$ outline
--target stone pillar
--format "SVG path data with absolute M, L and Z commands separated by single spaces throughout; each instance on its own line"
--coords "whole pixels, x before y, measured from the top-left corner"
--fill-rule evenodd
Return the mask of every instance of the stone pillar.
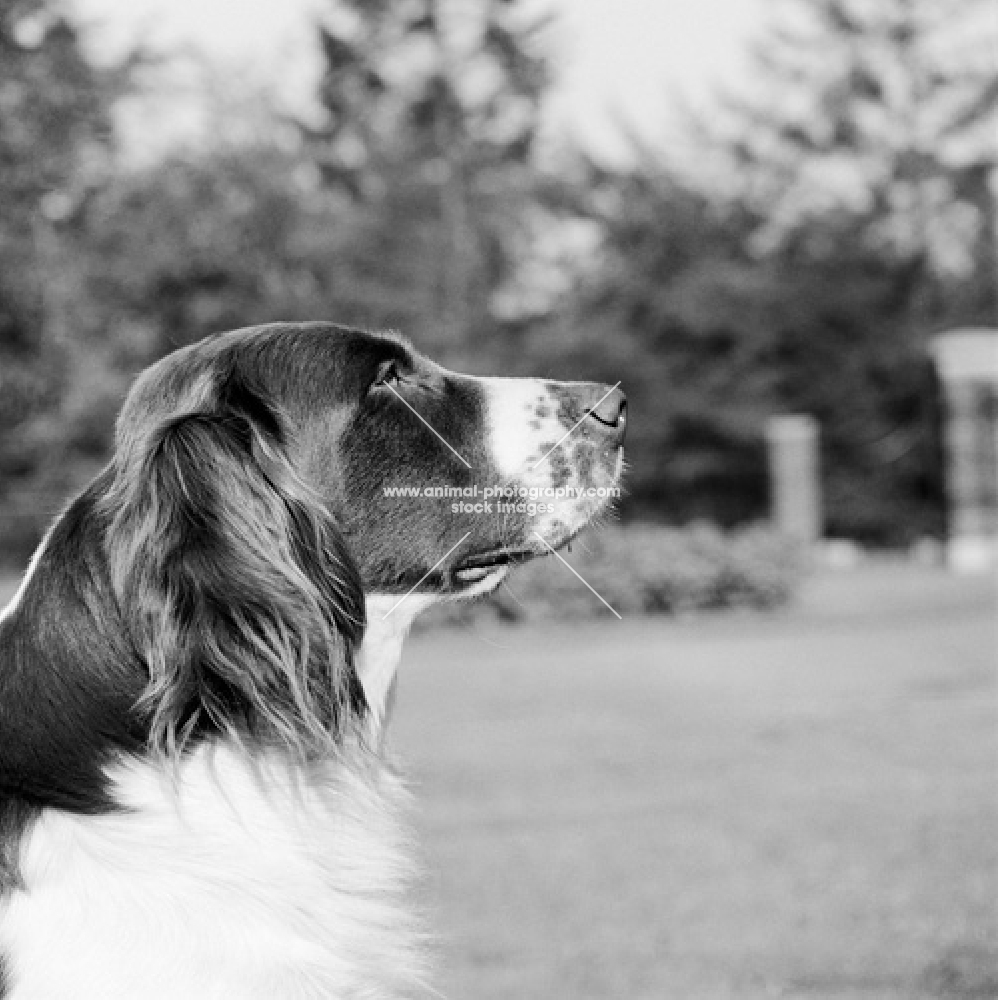
M 943 387 L 945 423 L 944 434 L 948 517 L 947 534 L 947 564 L 957 572 L 986 572 L 998 565 L 998 330 L 960 330 L 941 335 L 933 342 L 932 349 Z
M 766 432 L 768 447 L 772 522 L 782 534 L 808 544 L 816 543 L 822 536 L 822 515 L 819 448 L 819 429 L 817 421 L 812 416 L 799 414 L 774 416 L 769 419 Z

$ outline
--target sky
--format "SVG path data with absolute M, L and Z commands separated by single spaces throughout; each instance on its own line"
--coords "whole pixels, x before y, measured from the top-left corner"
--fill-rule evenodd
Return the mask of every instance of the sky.
M 716 84 L 737 85 L 745 74 L 745 45 L 761 25 L 763 0 L 528 0 L 534 10 L 554 12 L 558 17 L 549 37 L 556 82 L 548 104 L 547 125 L 552 136 L 570 135 L 609 159 L 626 158 L 626 130 L 631 130 L 652 144 L 663 144 L 678 133 L 676 106 L 680 98 L 695 106 L 705 103 Z M 318 64 L 309 17 L 323 6 L 322 0 L 68 0 L 91 25 L 95 47 L 112 54 L 141 36 L 167 48 L 190 44 L 205 53 L 221 72 L 273 83 L 291 105 L 308 101 Z M 450 0 L 459 4 L 476 0 Z

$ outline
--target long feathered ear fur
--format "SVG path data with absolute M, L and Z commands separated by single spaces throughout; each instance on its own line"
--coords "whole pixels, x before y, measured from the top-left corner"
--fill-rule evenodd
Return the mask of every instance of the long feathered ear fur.
M 130 454 L 118 455 L 108 546 L 116 591 L 135 646 L 148 668 L 149 682 L 139 707 L 148 713 L 152 748 L 174 759 L 194 735 L 219 731 L 286 749 L 304 760 L 334 751 L 348 727 L 365 713 L 364 695 L 352 661 L 364 629 L 364 601 L 359 574 L 327 509 L 292 470 L 286 455 L 285 427 L 279 412 L 239 376 L 230 372 L 208 398 L 210 405 L 171 417 L 148 434 L 136 436 Z

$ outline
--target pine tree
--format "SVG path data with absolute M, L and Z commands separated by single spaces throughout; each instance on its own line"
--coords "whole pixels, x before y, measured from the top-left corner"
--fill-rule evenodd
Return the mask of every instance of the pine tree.
M 987 11 L 973 0 L 785 0 L 782 17 L 761 40 L 750 97 L 728 98 L 699 129 L 703 161 L 719 165 L 720 188 L 701 178 L 683 183 L 648 152 L 629 175 L 608 175 L 589 185 L 604 241 L 580 287 L 570 335 L 586 345 L 614 330 L 618 357 L 629 359 L 628 390 L 638 411 L 655 409 L 655 425 L 634 429 L 632 503 L 678 520 L 701 514 L 723 520 L 765 515 L 763 432 L 768 413 L 809 412 L 821 423 L 827 531 L 877 544 L 904 544 L 943 527 L 936 396 L 925 340 L 949 323 L 994 323 L 997 275 L 994 266 L 996 85 Z
M 490 0 L 474 7 L 437 0 L 408 0 L 398 3 L 339 0 L 319 29 L 326 70 L 320 96 L 324 120 L 306 131 L 309 147 L 329 187 L 350 201 L 361 223 L 355 263 L 368 277 L 372 294 L 364 305 L 377 318 L 379 285 L 403 289 L 416 306 L 411 329 L 432 347 L 452 347 L 492 328 L 492 296 L 513 271 L 515 248 L 532 179 L 530 156 L 538 126 L 539 104 L 547 82 L 545 60 L 535 51 L 542 22 L 527 20 L 515 0 Z
M 837 214 L 850 218 L 863 245 L 917 269 L 928 284 L 919 299 L 920 324 L 925 330 L 944 322 L 994 322 L 998 317 L 995 220 L 998 209 L 998 76 L 995 71 L 996 23 L 988 0 L 784 0 L 782 14 L 756 48 L 758 97 L 729 101 L 726 131 L 712 140 L 729 152 L 742 197 L 768 219 L 757 238 L 767 248 L 800 236 L 810 220 Z
M 64 300 L 68 265 L 61 252 L 60 228 L 70 219 L 91 188 L 105 175 L 112 149 L 112 102 L 123 83 L 124 72 L 98 70 L 86 60 L 76 29 L 55 4 L 40 0 L 0 0 L 0 549 L 30 548 L 37 520 L 44 518 L 47 498 L 60 503 L 61 443 L 50 418 L 60 403 L 68 367 L 70 310 Z M 48 488 L 42 484 L 48 472 L 53 479 Z

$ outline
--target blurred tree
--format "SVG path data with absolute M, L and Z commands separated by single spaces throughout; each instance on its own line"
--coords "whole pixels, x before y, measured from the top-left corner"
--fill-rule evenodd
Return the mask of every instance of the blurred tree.
M 323 113 L 317 124 L 303 127 L 311 154 L 329 187 L 354 203 L 363 221 L 351 254 L 353 267 L 370 278 L 358 291 L 370 323 L 381 320 L 385 289 L 393 302 L 404 296 L 411 306 L 404 327 L 424 344 L 457 360 L 472 343 L 479 363 L 495 328 L 495 295 L 514 273 L 534 182 L 529 160 L 538 125 L 539 107 L 548 79 L 545 61 L 537 52 L 537 37 L 545 22 L 525 17 L 517 0 L 488 0 L 475 6 L 436 0 L 409 0 L 399 3 L 338 0 L 319 29 L 326 68 L 320 94 Z
M 307 183 L 299 175 L 300 160 L 277 144 L 244 143 L 230 149 L 224 143 L 192 155 L 174 154 L 139 171 L 120 173 L 114 184 L 92 199 L 71 235 L 86 255 L 86 300 L 92 310 L 80 317 L 79 334 L 105 347 L 117 368 L 130 374 L 173 349 L 219 331 L 276 319 L 306 318 L 321 294 L 308 239 L 321 220 Z
M 631 172 L 596 171 L 581 185 L 583 210 L 593 214 L 604 233 L 602 252 L 580 280 L 573 320 L 587 364 L 596 361 L 595 338 L 614 330 L 636 411 L 662 414 L 656 427 L 637 430 L 631 448 L 633 507 L 680 521 L 703 514 L 725 522 L 764 514 L 766 493 L 762 430 L 768 412 L 809 411 L 821 420 L 828 531 L 874 543 L 899 544 L 941 529 L 942 507 L 935 386 L 924 346 L 927 335 L 952 322 L 995 322 L 995 80 L 992 48 L 982 45 L 980 4 L 953 0 L 791 0 L 760 46 L 756 98 L 728 98 L 719 113 L 696 127 L 707 175 L 683 183 L 646 150 Z
M 46 0 L 0 0 L 0 534 L 7 547 L 33 544 L 32 529 L 46 507 L 61 501 L 67 472 L 63 458 L 73 443 L 57 416 L 65 394 L 71 351 L 68 326 L 72 318 L 67 301 L 73 263 L 62 255 L 61 228 L 108 173 L 113 149 L 111 116 L 113 101 L 127 79 L 127 68 L 101 71 L 85 59 L 76 30 L 57 5 Z
M 703 518 L 730 525 L 764 516 L 766 499 L 765 457 L 762 442 L 763 423 L 771 405 L 774 373 L 759 362 L 768 337 L 765 316 L 770 288 L 765 270 L 748 252 L 748 239 L 758 221 L 735 204 L 725 205 L 679 181 L 665 166 L 648 157 L 631 170 L 620 172 L 589 163 L 571 185 L 567 209 L 592 221 L 603 238 L 577 271 L 576 283 L 557 319 L 530 338 L 529 355 L 546 360 L 542 366 L 564 377 L 599 378 L 611 384 L 621 379 L 634 415 L 628 433 L 628 513 L 677 523 Z
M 542 182 L 532 154 L 548 72 L 523 1 L 331 0 L 319 32 L 325 64 L 317 116 L 308 124 L 283 122 L 264 102 L 222 109 L 207 143 L 134 170 L 115 162 L 110 115 L 128 71 L 98 71 L 83 57 L 76 32 L 45 0 L 0 0 L 0 549 L 27 548 L 48 514 L 39 497 L 67 492 L 107 455 L 114 409 L 132 373 L 174 347 L 225 328 L 278 319 L 327 317 L 366 326 L 397 327 L 454 366 L 622 381 L 633 402 L 629 512 L 681 521 L 705 516 L 729 525 L 765 514 L 764 421 L 775 410 L 806 410 L 822 420 L 829 528 L 837 533 L 897 544 L 938 527 L 941 505 L 932 415 L 934 400 L 923 338 L 942 324 L 994 320 L 995 78 L 980 57 L 974 0 L 796 0 L 760 51 L 764 100 L 726 102 L 723 128 L 702 129 L 704 163 L 728 166 L 720 186 L 678 178 L 670 165 L 642 151 L 633 170 L 612 171 L 582 159 Z M 550 260 L 568 255 L 576 260 L 572 285 Z
M 277 118 L 264 116 L 257 131 L 243 121 L 236 140 L 215 136 L 208 147 L 185 154 L 178 152 L 139 171 L 120 173 L 115 184 L 91 200 L 73 235 L 86 257 L 86 301 L 92 309 L 80 322 L 80 332 L 109 351 L 118 370 L 130 374 L 175 348 L 223 330 L 278 320 L 328 319 L 365 326 L 406 327 L 414 308 L 385 269 L 364 269 L 368 263 L 355 249 L 370 238 L 371 223 L 364 209 L 329 192 L 297 141 L 297 133 L 288 136 Z
M 33 545 L 52 508 L 108 455 L 114 411 L 133 372 L 181 344 L 222 329 L 279 319 L 327 317 L 360 325 L 400 327 L 459 364 L 464 350 L 485 366 L 499 322 L 495 300 L 514 272 L 535 182 L 530 157 L 546 71 L 533 49 L 540 24 L 522 17 L 515 2 L 489 2 L 473 10 L 446 3 L 336 3 L 320 35 L 327 64 L 317 128 L 289 128 L 266 103 L 215 109 L 219 125 L 200 146 L 172 153 L 143 167 L 116 160 L 112 126 L 115 98 L 129 87 L 130 66 L 104 72 L 87 62 L 76 29 L 46 0 L 0 0 L 0 406 L 0 552 L 20 556 Z
M 924 348 L 927 336 L 954 324 L 994 324 L 998 319 L 996 220 L 998 216 L 998 76 L 995 71 L 996 24 L 990 4 L 975 0 L 784 0 L 781 15 L 756 49 L 759 97 L 729 100 L 728 133 L 718 147 L 730 155 L 738 199 L 761 218 L 751 243 L 772 268 L 782 304 L 769 332 L 780 371 L 777 405 L 811 411 L 823 422 L 830 530 L 873 540 L 897 542 L 940 530 L 942 502 L 934 386 Z
M 726 115 L 714 120 L 706 133 L 714 149 L 728 153 L 738 195 L 766 218 L 755 237 L 764 249 L 801 239 L 810 222 L 839 212 L 851 216 L 861 245 L 920 273 L 912 301 L 911 334 L 920 334 L 944 322 L 994 322 L 998 314 L 995 225 L 998 208 L 998 77 L 994 56 L 998 33 L 992 4 L 981 0 L 782 0 L 780 16 L 756 47 L 755 96 L 728 98 Z

